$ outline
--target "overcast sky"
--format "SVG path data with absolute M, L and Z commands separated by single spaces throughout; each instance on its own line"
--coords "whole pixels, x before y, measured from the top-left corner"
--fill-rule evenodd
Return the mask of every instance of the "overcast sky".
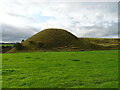
M 111 38 L 117 38 L 118 36 L 118 2 L 51 2 L 45 1 L 47 2 L 42 2 L 38 0 L 1 0 L 0 7 L 0 24 L 2 32 L 2 41 L 7 42 L 15 42 L 23 40 L 21 39 L 26 39 L 31 36 L 40 31 L 47 28 L 60 28 L 65 29 L 72 33 L 78 37 L 83 37 Z

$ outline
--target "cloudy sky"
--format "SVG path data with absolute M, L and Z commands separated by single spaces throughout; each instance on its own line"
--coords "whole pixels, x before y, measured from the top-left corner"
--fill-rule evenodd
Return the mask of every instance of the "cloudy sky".
M 111 38 L 117 38 L 118 36 L 118 2 L 74 2 L 50 2 L 46 1 L 42 2 L 38 0 L 1 0 L 0 7 L 0 25 L 2 33 L 2 41 L 5 42 L 15 42 L 23 40 L 21 39 L 26 39 L 31 36 L 40 31 L 47 28 L 62 28 L 67 30 L 72 33 L 78 37 L 83 37 Z

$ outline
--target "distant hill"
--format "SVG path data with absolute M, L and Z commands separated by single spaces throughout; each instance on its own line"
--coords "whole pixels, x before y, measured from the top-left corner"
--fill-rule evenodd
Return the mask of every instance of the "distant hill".
M 0 53 L 4 53 L 12 49 L 12 46 L 16 43 L 0 43 Z
M 9 51 L 7 52 L 16 52 L 33 51 L 78 51 L 95 50 L 103 50 L 118 49 L 119 45 L 119 43 L 120 39 L 111 39 L 95 38 L 79 38 L 74 35 L 66 30 L 53 28 L 49 28 L 39 32 L 26 40 L 21 43 L 21 44 L 15 46 L 19 46 L 22 48 L 18 50 L 16 47 L 14 47 Z

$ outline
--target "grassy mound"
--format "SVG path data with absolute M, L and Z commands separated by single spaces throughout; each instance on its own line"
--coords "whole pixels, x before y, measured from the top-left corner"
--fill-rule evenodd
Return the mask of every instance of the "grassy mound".
M 61 29 L 56 29 L 50 28 L 52 29 L 46 29 L 34 35 L 26 40 L 22 43 L 25 48 L 32 49 L 47 48 L 58 47 L 68 45 L 73 41 L 79 40 L 78 39 L 78 38 L 69 32 L 65 30 Z
M 15 47 L 11 49 L 12 50 L 8 51 L 8 53 L 15 52 L 28 51 L 32 52 L 30 51 L 79 51 L 96 50 L 109 50 L 118 49 L 118 47 L 120 47 L 118 40 L 119 42 L 120 40 L 118 39 L 110 39 L 94 38 L 79 38 L 74 35 L 71 33 L 67 31 L 62 29 L 50 28 L 48 29 L 46 29 L 40 32 L 39 32 L 26 40 L 21 43 Z M 19 47 L 18 46 L 22 47 L 18 50 Z

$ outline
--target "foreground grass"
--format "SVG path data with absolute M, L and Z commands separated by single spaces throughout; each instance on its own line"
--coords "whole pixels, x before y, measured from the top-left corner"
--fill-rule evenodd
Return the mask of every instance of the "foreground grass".
M 110 50 L 108 51 L 94 51 L 74 52 L 43 52 L 23 53 L 3 54 L 3 88 L 117 88 L 118 82 L 118 51 L 116 50 Z

